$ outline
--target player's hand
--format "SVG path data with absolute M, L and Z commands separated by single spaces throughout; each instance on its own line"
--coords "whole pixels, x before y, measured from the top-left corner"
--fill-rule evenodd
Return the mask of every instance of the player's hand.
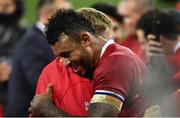
M 4 63 L 0 63 L 0 82 L 4 82 L 8 80 L 9 80 L 10 76 L 12 72 L 12 70 L 11 65 Z
M 162 44 L 159 42 L 155 42 L 157 41 L 150 40 L 148 43 L 148 56 L 152 57 L 153 56 L 163 56 L 164 55 L 164 51 L 162 47 Z
M 164 56 L 164 51 L 162 47 L 162 44 L 159 42 L 155 41 L 155 36 L 153 35 L 148 35 L 148 37 L 147 37 L 149 41 L 148 42 L 148 48 L 147 53 L 148 57 L 157 56 L 161 56 L 159 57 Z
M 50 105 L 54 105 L 53 103 L 52 96 L 52 92 L 53 88 L 52 84 L 49 84 L 47 88 L 47 92 L 44 94 L 36 95 L 33 99 L 30 104 L 30 106 L 29 110 L 30 116 L 46 116 L 46 112 L 49 108 Z
M 147 109 L 146 110 L 144 116 L 145 117 L 161 117 L 161 113 L 160 106 L 158 105 L 154 105 L 152 106 Z

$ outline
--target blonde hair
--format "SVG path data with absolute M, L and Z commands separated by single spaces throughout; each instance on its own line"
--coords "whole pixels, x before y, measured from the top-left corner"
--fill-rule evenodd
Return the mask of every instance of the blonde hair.
M 112 28 L 112 22 L 110 18 L 105 14 L 100 11 L 97 10 L 92 8 L 82 8 L 76 11 L 79 13 L 88 20 L 90 21 L 93 27 L 96 31 L 97 34 L 100 35 L 109 29 Z

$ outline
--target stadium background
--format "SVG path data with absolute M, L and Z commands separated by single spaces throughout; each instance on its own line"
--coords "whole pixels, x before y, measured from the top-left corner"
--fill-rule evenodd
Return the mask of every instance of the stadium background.
M 36 17 L 36 11 L 35 13 L 36 7 L 36 3 L 37 5 L 38 0 L 24 0 L 25 4 L 25 10 L 26 8 L 25 12 L 26 10 L 25 18 L 24 18 L 26 23 L 30 24 L 34 22 Z M 72 3 L 74 8 L 76 9 L 82 7 L 87 7 L 93 4 L 93 3 L 100 2 L 104 2 L 109 3 L 115 5 L 117 5 L 120 0 L 70 0 Z M 175 2 L 172 1 L 178 1 L 176 0 L 153 0 L 153 4 L 158 7 L 163 8 L 168 8 L 175 7 Z

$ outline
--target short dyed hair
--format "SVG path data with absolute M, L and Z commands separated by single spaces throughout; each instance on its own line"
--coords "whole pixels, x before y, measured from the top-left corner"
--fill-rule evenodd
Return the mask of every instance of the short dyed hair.
M 108 29 L 112 28 L 112 22 L 110 18 L 105 14 L 100 11 L 97 10 L 92 8 L 82 8 L 76 11 L 78 12 L 84 17 L 91 22 L 92 25 L 96 31 L 97 34 L 100 35 L 106 31 Z

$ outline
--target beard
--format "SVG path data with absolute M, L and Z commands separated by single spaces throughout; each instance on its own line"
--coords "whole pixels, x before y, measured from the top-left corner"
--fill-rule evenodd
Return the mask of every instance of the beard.
M 0 13 L 0 24 L 3 25 L 9 26 L 13 25 L 17 25 L 17 24 L 23 15 L 24 13 L 24 6 L 23 2 L 24 4 L 23 0 L 15 0 L 16 8 L 16 9 L 13 13 L 9 14 Z
M 91 67 L 89 63 L 85 63 L 81 62 L 82 67 L 87 71 L 84 72 L 86 73 L 80 76 L 84 77 L 90 79 L 90 80 L 93 79 L 93 75 L 95 68 Z
M 19 21 L 21 18 L 23 14 L 23 9 L 21 5 L 22 4 L 17 4 L 17 8 L 13 13 L 9 14 L 0 13 L 0 24 L 9 26 L 10 25 L 16 25 Z
M 80 65 L 85 69 L 85 73 L 82 75 L 80 76 L 85 77 L 91 80 L 93 78 L 93 74 L 95 69 L 96 68 L 92 66 L 92 61 L 89 55 L 88 56 L 88 52 L 85 51 L 81 53 L 83 53 L 81 56 L 80 61 Z
M 16 13 L 10 14 L 6 14 L 0 13 L 0 23 L 4 25 L 11 25 L 17 23 L 17 18 L 15 14 Z

